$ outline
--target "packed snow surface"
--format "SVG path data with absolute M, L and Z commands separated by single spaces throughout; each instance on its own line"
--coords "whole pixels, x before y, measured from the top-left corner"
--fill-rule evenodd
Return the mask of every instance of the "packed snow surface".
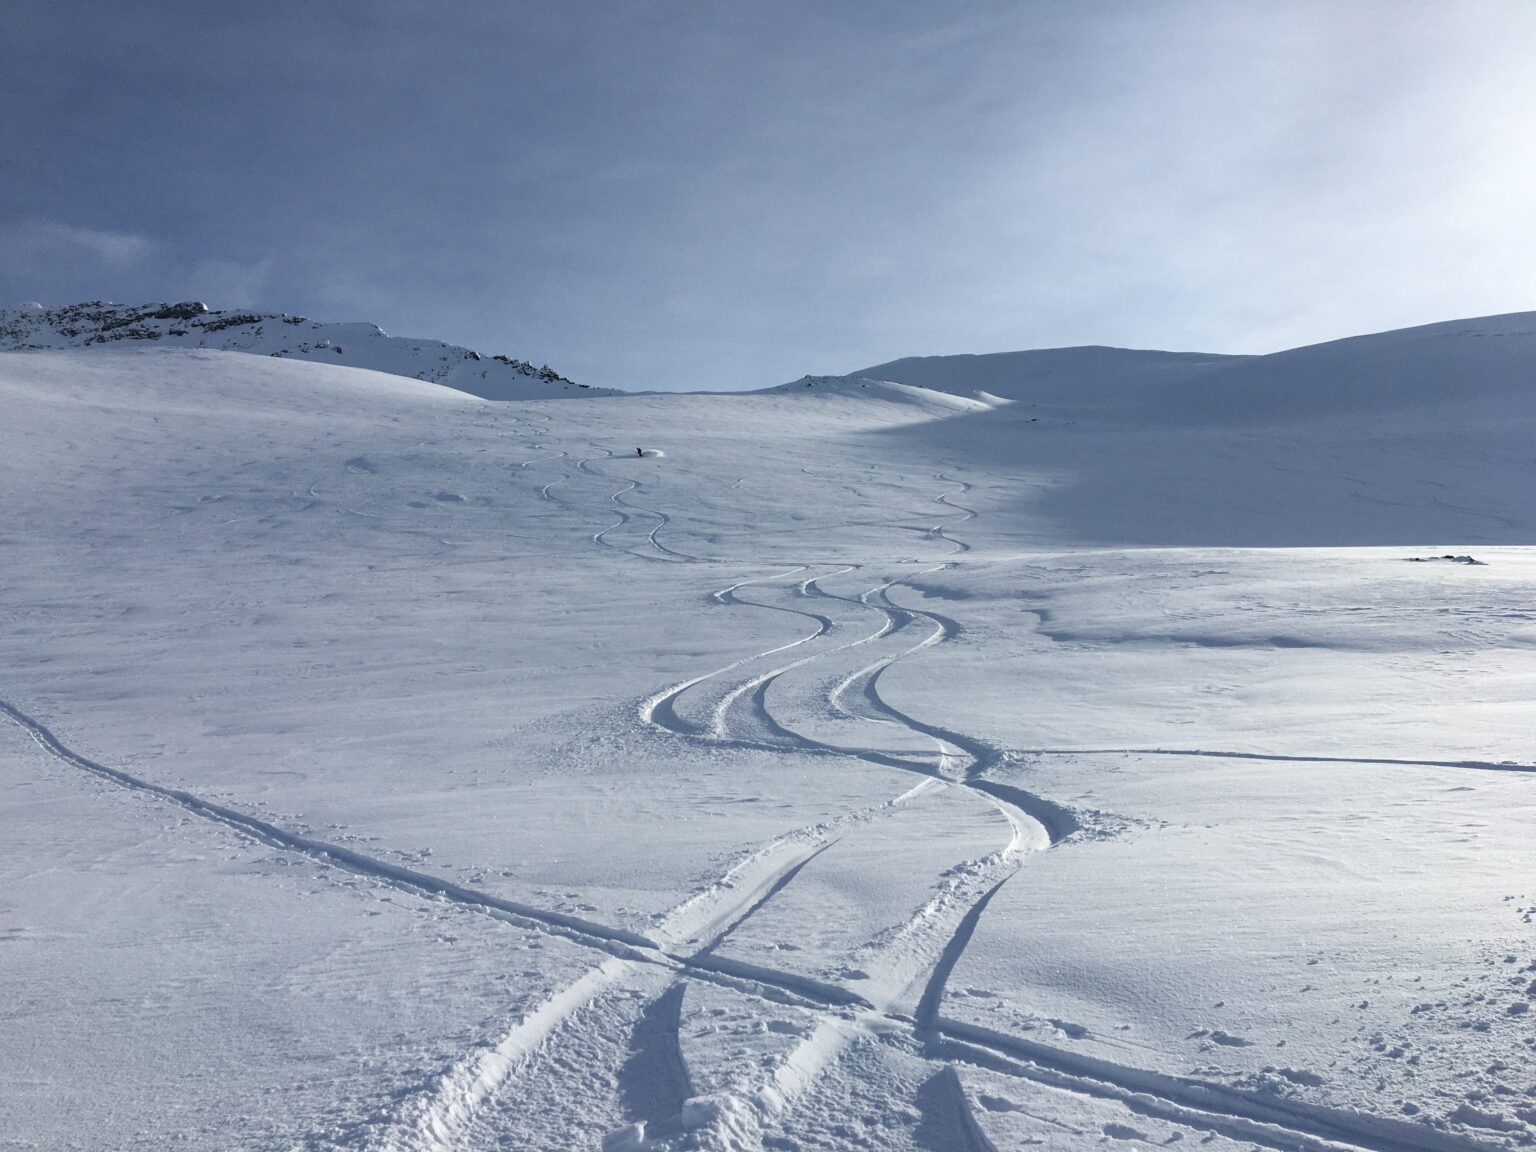
M 1308 1152 L 1516 1149 L 1536 1140 L 1536 472 L 1530 323 L 1510 316 L 1260 358 L 1156 364 L 1113 380 L 1099 356 L 1079 373 L 881 380 L 899 371 L 810 378 L 763 393 L 490 402 L 435 384 L 320 362 L 138 345 L 0 356 L 0 998 L 0 1149 L 921 1149 L 928 1151 L 1198 1147 Z

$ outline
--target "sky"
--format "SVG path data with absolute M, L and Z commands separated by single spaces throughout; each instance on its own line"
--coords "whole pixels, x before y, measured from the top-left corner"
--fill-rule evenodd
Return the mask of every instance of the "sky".
M 1093 344 L 1223 352 L 1261 352 L 1413 324 L 1536 307 L 1536 3 L 1531 0 L 1012 0 L 469 2 L 462 0 L 5 1 L 0 38 L 0 304 L 183 300 L 377 323 L 393 334 L 436 338 L 548 364 L 581 383 L 627 388 L 750 389 L 908 356 Z

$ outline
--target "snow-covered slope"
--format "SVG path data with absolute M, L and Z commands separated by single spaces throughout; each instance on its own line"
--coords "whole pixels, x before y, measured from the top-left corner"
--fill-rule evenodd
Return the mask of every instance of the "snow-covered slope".
M 1126 415 L 1127 421 L 1175 424 L 1268 426 L 1340 418 L 1468 421 L 1523 417 L 1536 412 L 1536 313 L 1527 312 L 1446 322 L 1357 337 L 1231 361 L 1154 385 Z
M 1468 389 L 1466 402 L 1342 409 L 1322 420 L 1139 424 L 871 381 L 816 381 L 759 394 L 619 396 L 496 404 L 424 382 L 336 365 L 141 344 L 0 356 L 0 1142 L 23 1148 L 485 1152 L 498 1149 L 682 1152 L 946 1152 L 1195 1148 L 1218 1152 L 1517 1152 L 1536 1139 L 1536 733 L 1536 508 L 1529 465 L 1536 430 L 1515 389 Z
M 97 301 L 50 309 L 36 306 L 0 310 L 0 351 L 19 351 L 120 346 L 123 342 L 153 342 L 156 346 L 216 349 L 364 368 L 436 383 L 484 398 L 504 400 L 613 393 L 572 382 L 551 369 L 501 355 L 488 355 L 439 341 L 389 336 L 376 326 L 364 323 L 320 323 L 301 316 L 243 311 L 210 311 L 202 302 L 164 303 L 132 307 Z
M 1536 313 L 1519 313 L 1434 324 L 1356 337 L 1259 356 L 1225 356 L 1094 347 L 1051 349 L 996 354 L 906 358 L 850 373 L 848 379 L 877 378 L 962 395 L 989 394 L 1058 415 L 1138 426 L 1265 426 L 1345 416 L 1386 417 L 1410 409 L 1444 405 L 1454 421 L 1489 414 L 1491 404 L 1529 413 L 1536 404 Z
M 1536 538 L 1536 474 L 1529 445 L 1536 441 L 1536 313 L 1447 322 L 1252 357 L 1212 357 L 1102 349 L 1080 349 L 899 361 L 845 377 L 813 377 L 780 387 L 787 394 L 870 394 L 876 372 L 905 377 L 908 395 L 934 409 L 964 398 L 973 405 L 942 420 L 884 430 L 900 452 L 933 453 L 1013 475 L 1010 493 L 1030 543 L 1280 546 L 1390 544 L 1434 536 L 1474 543 L 1526 543 Z
M 848 376 L 807 376 L 789 383 L 762 390 L 757 394 L 786 393 L 814 400 L 830 397 L 843 398 L 861 398 L 911 405 L 929 417 L 988 411 L 1001 401 L 984 393 L 969 395 L 959 392 L 934 389 L 878 378 L 852 375 Z
M 991 354 L 908 357 L 849 373 L 850 378 L 875 378 L 964 395 L 982 394 L 1003 399 L 1077 408 L 1107 408 L 1133 401 L 1141 390 L 1247 358 L 1243 357 L 1085 346 Z

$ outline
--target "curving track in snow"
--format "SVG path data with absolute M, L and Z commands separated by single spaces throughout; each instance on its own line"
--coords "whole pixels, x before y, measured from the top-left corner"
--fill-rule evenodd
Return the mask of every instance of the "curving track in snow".
M 927 1065 L 927 1079 L 964 1119 L 957 1138 L 980 1150 L 991 1146 L 971 1107 L 963 1069 L 979 1069 L 1152 1115 L 1198 1137 L 1216 1135 L 1283 1152 L 1467 1152 L 1480 1144 L 1421 1125 L 1241 1092 L 1217 1084 L 1159 1074 L 949 1019 L 943 1014 L 946 986 L 995 893 L 1018 878 L 1027 855 L 1059 844 L 1078 828 L 1071 811 L 991 776 L 1010 758 L 1009 750 L 899 708 L 881 692 L 886 671 L 963 636 L 959 623 L 939 613 L 900 604 L 892 595 L 906 581 L 954 562 L 933 559 L 924 565 L 803 564 L 728 584 L 709 595 L 711 608 L 791 614 L 805 623 L 802 636 L 660 689 L 639 703 L 638 719 L 659 738 L 692 742 L 723 753 L 749 748 L 828 765 L 850 758 L 905 774 L 909 786 L 884 800 L 781 835 L 748 854 L 642 934 L 522 904 L 299 834 L 184 791 L 156 784 L 75 753 L 38 719 L 3 700 L 0 711 L 58 761 L 259 841 L 413 893 L 425 894 L 592 949 L 594 966 L 519 1018 L 496 1043 L 470 1053 L 420 1097 L 407 1102 L 376 1146 L 406 1152 L 448 1152 L 503 1145 L 511 1118 L 500 1105 L 510 1085 L 552 1050 L 584 1036 L 595 1041 L 581 1050 L 614 1053 L 612 1106 L 627 1119 L 608 1147 L 754 1149 L 785 1146 L 781 1135 L 851 1053 L 893 1048 Z M 934 878 L 930 894 L 906 919 L 859 950 L 859 978 L 831 979 L 740 958 L 730 944 L 835 855 L 845 838 L 942 796 L 964 796 L 996 812 L 997 848 Z M 763 1006 L 790 1005 L 815 1022 L 799 1039 L 753 1070 L 756 1079 L 726 1098 L 698 1099 L 680 1035 L 691 989 L 724 989 Z M 606 497 L 619 519 L 592 536 L 594 544 L 652 561 L 693 561 L 657 539 L 671 517 L 627 499 L 641 484 L 593 466 L 615 455 L 579 459 L 578 471 L 622 486 Z M 950 533 L 977 513 L 955 502 L 969 487 L 941 470 L 933 478 L 954 488 L 932 498 L 955 514 L 926 530 L 894 525 L 962 555 L 968 546 Z M 1153 748 L 1140 753 L 1307 761 L 1336 759 Z M 1530 765 L 1379 761 L 1530 772 Z M 574 475 L 568 473 L 540 488 L 541 498 L 563 504 L 551 490 Z M 519 463 L 520 468 L 567 456 L 559 452 Z
M 642 489 L 639 480 L 614 475 L 593 466 L 597 460 L 616 461 L 621 458 L 611 450 L 586 440 L 589 447 L 604 454 L 579 459 L 576 466 L 585 473 L 609 481 L 623 481 L 620 487 L 608 495 L 608 501 L 619 518 L 592 536 L 593 543 L 627 553 L 642 559 L 684 562 L 696 562 L 698 558 L 670 547 L 659 540 L 659 533 L 671 523 L 670 514 L 624 498 Z M 635 512 L 656 521 L 645 534 L 642 542 L 631 547 L 608 540 L 609 535 L 635 522 Z

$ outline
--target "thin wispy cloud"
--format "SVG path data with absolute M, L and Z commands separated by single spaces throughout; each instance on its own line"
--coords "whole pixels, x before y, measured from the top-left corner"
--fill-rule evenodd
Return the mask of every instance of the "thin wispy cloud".
M 120 302 L 139 302 L 152 296 L 169 299 L 199 298 L 232 307 L 256 307 L 268 299 L 267 283 L 275 265 L 274 255 L 246 261 L 215 257 L 188 256 L 137 232 L 118 232 L 45 219 L 31 219 L 0 228 L 0 273 L 13 287 L 0 306 L 43 297 L 49 304 L 84 298 L 115 298 Z M 28 286 L 45 287 L 54 284 L 55 291 L 25 293 Z M 166 286 L 158 294 L 138 284 Z
M 144 234 L 91 228 L 48 219 L 32 219 L 9 224 L 0 229 L 0 258 L 12 266 L 12 274 L 19 272 L 45 277 L 60 264 L 96 263 L 115 272 L 127 269 L 140 262 L 153 251 L 153 243 Z

